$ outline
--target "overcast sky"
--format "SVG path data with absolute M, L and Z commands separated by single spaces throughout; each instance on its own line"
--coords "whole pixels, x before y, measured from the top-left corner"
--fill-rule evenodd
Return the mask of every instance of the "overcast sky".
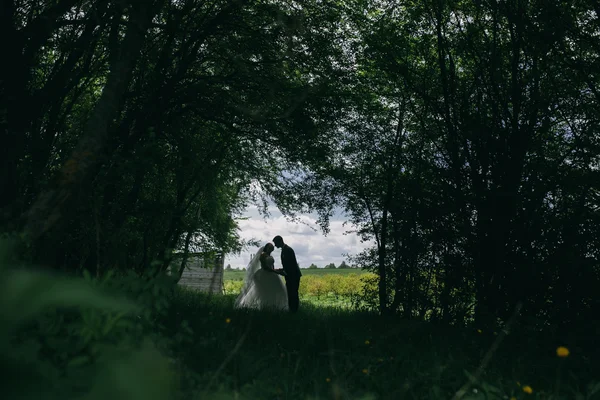
M 333 262 L 337 266 L 346 259 L 342 254 L 346 253 L 354 255 L 370 245 L 366 243 L 361 243 L 359 237 L 353 233 L 344 233 L 351 229 L 350 225 L 342 226 L 344 219 L 342 215 L 336 215 L 331 219 L 330 232 L 327 236 L 323 235 L 316 222 L 316 215 L 302 215 L 301 219 L 307 224 L 289 222 L 273 204 L 269 209 L 271 216 L 266 219 L 259 214 L 256 206 L 249 206 L 242 216 L 250 217 L 246 220 L 237 221 L 241 229 L 240 236 L 244 239 L 258 239 L 263 246 L 266 242 L 271 242 L 274 236 L 281 235 L 285 243 L 294 249 L 298 262 L 303 269 L 313 263 L 322 268 L 326 265 Z M 240 255 L 230 254 L 225 259 L 225 267 L 228 263 L 234 268 L 245 268 L 251 257 L 259 248 L 255 247 L 247 250 Z M 276 248 L 273 254 L 277 268 L 281 267 L 280 262 L 280 250 Z

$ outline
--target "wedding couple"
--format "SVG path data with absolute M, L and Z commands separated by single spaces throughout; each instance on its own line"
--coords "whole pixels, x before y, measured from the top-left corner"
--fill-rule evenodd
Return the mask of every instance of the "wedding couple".
M 299 297 L 298 292 L 301 274 L 293 249 L 285 244 L 281 236 L 275 236 L 273 242 L 277 248 L 281 248 L 281 263 L 283 268 L 274 269 L 274 258 L 270 255 L 274 248 L 273 244 L 269 243 L 260 248 L 248 265 L 242 290 L 235 303 L 235 308 L 252 308 L 262 310 L 266 309 L 277 310 L 288 310 L 293 313 L 297 312 L 299 305 Z M 285 286 L 280 276 L 280 275 L 285 277 Z

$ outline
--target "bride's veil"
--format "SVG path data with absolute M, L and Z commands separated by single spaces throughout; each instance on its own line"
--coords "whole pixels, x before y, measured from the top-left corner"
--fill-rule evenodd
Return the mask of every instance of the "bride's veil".
M 260 269 L 260 257 L 265 246 L 261 246 L 251 260 L 246 268 L 246 272 L 242 289 L 240 293 L 235 302 L 235 306 L 239 306 L 244 297 L 248 292 L 252 286 L 253 278 L 254 273 Z

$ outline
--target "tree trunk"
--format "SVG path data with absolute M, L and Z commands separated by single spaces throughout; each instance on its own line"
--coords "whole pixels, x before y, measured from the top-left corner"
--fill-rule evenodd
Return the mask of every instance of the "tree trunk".
M 117 115 L 122 97 L 126 91 L 130 81 L 132 71 L 143 44 L 146 32 L 155 13 L 156 4 L 149 3 L 145 1 L 134 2 L 131 8 L 130 21 L 120 49 L 115 48 L 111 49 L 111 54 L 119 53 L 112 58 L 111 68 L 106 84 L 90 118 L 86 124 L 83 135 L 79 141 L 71 156 L 65 163 L 59 174 L 59 179 L 55 186 L 41 194 L 28 212 L 26 230 L 32 240 L 36 240 L 54 225 L 61 218 L 62 210 L 69 202 L 76 187 L 86 180 L 93 178 L 90 173 L 100 161 L 100 156 L 106 144 L 110 125 Z
M 177 277 L 176 281 L 179 282 L 186 267 L 189 253 L 189 247 L 193 233 L 191 230 L 186 235 L 184 251 L 182 258 L 182 259 L 177 275 Z

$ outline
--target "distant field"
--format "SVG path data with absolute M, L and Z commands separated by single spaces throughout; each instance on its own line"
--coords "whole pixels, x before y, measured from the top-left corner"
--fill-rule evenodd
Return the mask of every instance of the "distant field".
M 344 269 L 340 270 L 332 269 L 302 270 L 303 276 L 299 289 L 300 301 L 322 307 L 333 307 L 346 309 L 360 307 L 364 308 L 370 305 L 367 299 L 362 297 L 365 291 L 373 293 L 377 290 L 377 275 L 356 269 Z M 233 278 L 225 276 L 224 285 L 224 294 L 238 296 L 244 284 L 242 271 L 234 271 L 238 274 Z
M 318 269 L 301 269 L 303 276 L 315 275 L 316 276 L 332 275 L 333 274 L 338 275 L 359 274 L 363 274 L 367 272 L 357 268 L 331 269 L 320 268 Z M 239 270 L 230 270 L 232 271 L 224 270 L 224 280 L 243 280 L 245 275 L 245 271 Z

